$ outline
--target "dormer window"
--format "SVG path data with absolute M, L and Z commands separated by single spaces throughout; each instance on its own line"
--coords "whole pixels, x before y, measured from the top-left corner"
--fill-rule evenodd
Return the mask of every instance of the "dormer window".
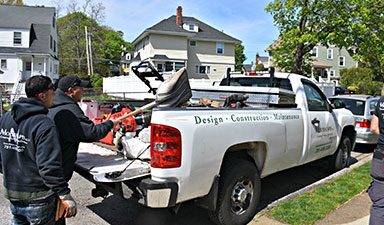
M 190 40 L 190 46 L 196 46 L 196 41 L 194 40 Z
M 193 24 L 189 24 L 189 30 L 194 31 L 195 27 L 195 25 Z
M 224 47 L 223 43 L 217 43 L 217 54 L 223 54 L 224 52 Z
M 22 39 L 21 32 L 14 32 L 14 44 L 17 45 L 21 45 L 22 43 Z

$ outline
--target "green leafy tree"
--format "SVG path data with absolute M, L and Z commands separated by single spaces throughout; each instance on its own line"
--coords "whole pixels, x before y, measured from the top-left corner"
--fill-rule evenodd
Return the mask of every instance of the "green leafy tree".
M 373 73 L 380 78 L 381 81 L 384 81 L 384 25 L 384 18 L 383 14 L 384 6 L 384 1 L 380 0 L 353 0 L 353 3 L 351 7 L 351 15 L 357 22 L 352 24 L 351 27 L 350 36 L 353 41 L 355 48 L 354 56 L 357 60 L 361 61 L 372 69 Z
M 265 67 L 264 69 L 264 64 L 260 63 L 256 65 L 255 70 L 258 71 L 264 71 Z
M 84 78 L 88 77 L 88 72 L 86 56 L 85 26 L 89 28 L 88 32 L 92 35 L 92 58 L 94 75 L 97 79 L 90 79 L 93 85 L 101 78 L 97 76 L 105 77 L 110 75 L 110 68 L 111 64 L 119 64 L 121 54 L 124 50 L 125 46 L 130 47 L 129 43 L 124 41 L 122 37 L 123 33 L 121 31 L 117 32 L 110 28 L 105 26 L 101 26 L 95 21 L 82 12 L 74 12 L 58 19 L 58 37 L 59 59 L 61 60 L 60 67 L 61 75 L 74 74 Z
M 0 4 L 13 5 L 24 5 L 23 1 L 21 0 L 0 0 Z
M 236 44 L 238 45 L 235 45 L 235 71 L 241 71 L 242 66 L 243 62 L 247 59 L 244 53 L 244 46 L 240 44 Z
M 275 0 L 267 6 L 266 11 L 272 15 L 274 20 L 275 25 L 279 28 L 280 32 L 279 38 L 275 45 L 270 47 L 274 60 L 275 65 L 283 70 L 300 74 L 304 74 L 310 72 L 310 52 L 317 43 L 327 46 L 330 44 L 335 44 L 339 47 L 348 46 L 352 43 L 345 40 L 345 31 L 348 27 L 350 23 L 349 9 L 349 0 L 342 1 L 326 0 L 319 1 L 315 0 Z
M 340 72 L 341 79 L 340 80 L 340 84 L 343 86 L 348 87 L 348 88 L 356 91 L 356 93 L 363 94 L 375 95 L 379 95 L 381 91 L 382 82 L 378 81 L 376 76 L 373 71 L 369 68 L 352 68 L 348 69 L 342 69 Z

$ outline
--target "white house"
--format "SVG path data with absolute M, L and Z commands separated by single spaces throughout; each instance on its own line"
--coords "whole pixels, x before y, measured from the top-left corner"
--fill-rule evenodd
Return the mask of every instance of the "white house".
M 0 5 L 0 86 L 14 95 L 24 94 L 24 83 L 30 76 L 39 75 L 49 76 L 54 81 L 59 79 L 59 61 L 57 55 L 57 29 L 55 8 L 51 7 L 45 7 L 5 5 Z

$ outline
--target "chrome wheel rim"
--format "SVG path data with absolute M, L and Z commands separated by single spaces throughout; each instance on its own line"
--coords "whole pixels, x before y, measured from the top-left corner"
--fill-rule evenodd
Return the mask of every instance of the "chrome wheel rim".
M 248 179 L 240 178 L 236 183 L 233 188 L 231 196 L 231 209 L 234 214 L 239 215 L 243 214 L 249 207 L 251 203 L 253 198 L 253 194 L 254 190 L 253 189 L 253 185 L 250 179 Z

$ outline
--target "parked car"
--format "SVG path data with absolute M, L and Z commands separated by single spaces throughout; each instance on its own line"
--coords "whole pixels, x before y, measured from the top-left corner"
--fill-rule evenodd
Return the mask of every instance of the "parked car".
M 350 110 L 354 115 L 355 119 L 355 129 L 357 133 L 356 143 L 371 144 L 375 144 L 378 136 L 370 132 L 371 121 L 373 113 L 374 113 L 375 107 L 380 97 L 376 97 L 368 95 L 343 95 L 341 96 L 334 96 L 329 98 L 336 108 L 341 108 L 345 107 L 345 108 Z
M 335 87 L 335 91 L 334 95 L 338 95 L 349 94 L 355 94 L 355 91 L 351 90 L 348 89 L 348 88 L 337 86 L 339 87 Z

